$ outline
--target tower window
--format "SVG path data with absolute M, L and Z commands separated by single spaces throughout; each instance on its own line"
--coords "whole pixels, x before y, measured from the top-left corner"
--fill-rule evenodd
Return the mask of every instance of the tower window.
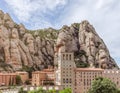
M 66 83 L 68 83 L 68 79 L 66 79 Z
M 63 53 L 63 60 L 65 60 L 65 55 Z
M 71 83 L 72 82 L 71 78 L 69 82 Z
M 63 79 L 63 83 L 65 83 L 65 79 Z
M 71 55 L 69 55 L 69 60 L 71 60 Z
M 66 60 L 68 60 L 68 54 L 66 54 Z

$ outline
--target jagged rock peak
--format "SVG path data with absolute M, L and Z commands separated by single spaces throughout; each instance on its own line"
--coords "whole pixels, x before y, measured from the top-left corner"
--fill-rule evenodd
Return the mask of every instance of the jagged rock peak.
M 94 28 L 87 20 L 85 20 L 83 21 L 79 24 L 80 23 L 74 24 L 73 23 L 70 27 L 66 26 L 63 26 L 62 30 L 59 33 L 57 40 L 56 49 L 58 53 L 61 52 L 74 52 L 75 54 L 75 58 L 77 62 L 76 63 L 78 67 L 80 67 L 82 63 L 82 66 L 87 64 L 87 66 L 92 65 L 96 67 L 105 68 L 105 69 L 108 68 L 112 68 L 117 67 L 116 63 L 114 62 L 110 56 L 109 52 L 106 46 L 101 38 L 99 37 Z M 76 29 L 77 28 L 79 29 Z
M 53 66 L 55 51 L 56 53 L 63 52 L 74 52 L 75 56 L 75 59 L 77 67 L 81 67 L 81 63 L 84 67 L 90 66 L 88 65 L 92 64 L 96 67 L 108 68 L 112 68 L 117 67 L 115 61 L 111 58 L 108 50 L 102 39 L 99 37 L 94 28 L 89 22 L 85 20 L 80 23 L 74 23 L 70 26 L 68 26 L 64 25 L 61 29 L 57 30 L 52 28 L 35 30 L 27 30 L 23 24 L 16 24 L 7 13 L 5 15 L 1 10 L 0 12 L 0 70 L 25 70 L 29 68 L 29 69 L 36 70 L 40 70 L 49 66 Z M 56 48 L 53 47 L 56 45 Z

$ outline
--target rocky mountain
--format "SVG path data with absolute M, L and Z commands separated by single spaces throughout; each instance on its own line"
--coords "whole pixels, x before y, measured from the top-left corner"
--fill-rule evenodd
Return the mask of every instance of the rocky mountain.
M 76 23 L 72 24 L 69 28 L 68 26 L 63 26 L 60 30 L 56 30 L 52 28 L 36 30 L 31 30 L 31 31 L 25 28 L 23 24 L 16 24 L 7 13 L 2 13 L 4 12 L 0 11 L 0 71 L 15 70 L 25 70 L 29 68 L 31 68 L 35 70 L 38 70 L 49 67 L 54 65 L 54 50 L 56 50 L 56 51 L 60 48 L 59 52 L 60 51 L 67 52 L 74 52 L 76 64 L 78 67 L 83 66 L 85 67 L 91 65 L 91 64 L 97 67 L 108 68 L 112 68 L 117 67 L 115 61 L 111 58 L 108 50 L 102 39 L 99 37 L 92 25 L 90 25 L 88 21 L 84 21 L 80 23 Z M 56 47 L 55 49 L 53 48 Z
M 76 23 L 72 24 L 70 27 L 66 26 L 66 25 L 62 27 L 62 28 L 59 32 L 56 44 L 56 53 L 59 52 L 74 52 L 76 65 L 78 67 L 90 67 L 88 66 L 94 67 L 98 67 L 106 69 L 108 68 L 109 69 L 116 67 L 118 68 L 117 64 L 116 63 L 112 57 L 111 57 L 107 48 L 102 39 L 99 37 L 94 28 L 89 22 L 85 20 L 86 21 L 82 21 L 80 24 Z

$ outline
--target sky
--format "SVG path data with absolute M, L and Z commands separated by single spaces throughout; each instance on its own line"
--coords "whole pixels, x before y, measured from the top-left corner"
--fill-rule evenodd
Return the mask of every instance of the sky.
M 26 26 L 25 27 L 32 30 L 51 27 L 58 29 L 62 27 L 64 25 L 69 25 L 73 23 L 79 23 L 84 20 L 88 20 L 94 27 L 99 35 L 104 41 L 108 48 L 110 52 L 110 54 L 115 60 L 118 64 L 120 66 L 120 43 L 119 38 L 120 40 L 120 33 L 119 35 L 120 27 L 120 0 L 0 0 L 0 9 L 4 11 L 5 13 L 9 13 L 13 20 L 17 23 L 22 23 Z

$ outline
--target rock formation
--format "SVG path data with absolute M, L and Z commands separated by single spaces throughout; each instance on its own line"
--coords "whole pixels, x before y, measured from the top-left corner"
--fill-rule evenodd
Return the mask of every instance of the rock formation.
M 59 33 L 56 46 L 56 53 L 59 52 L 74 52 L 75 56 L 76 65 L 79 67 L 81 67 L 81 65 L 85 67 L 92 65 L 92 66 L 97 67 L 104 68 L 104 69 L 108 68 L 112 68 L 117 67 L 116 63 L 115 62 L 110 56 L 109 52 L 106 46 L 103 41 L 98 35 L 95 31 L 95 30 L 92 25 L 91 26 L 89 22 L 85 20 L 86 21 L 82 21 L 80 24 L 76 23 L 75 25 L 75 23 L 70 26 L 71 27 L 65 26 L 63 26 L 61 30 L 60 29 Z M 86 65 L 87 64 L 89 65 Z
M 75 23 L 73 24 L 69 27 L 65 25 L 59 30 L 52 29 L 52 28 L 36 30 L 37 31 L 31 31 L 25 28 L 23 24 L 16 24 L 6 12 L 6 14 L 1 11 L 0 10 L 0 70 L 4 70 L 4 68 L 1 64 L 5 64 L 8 68 L 9 69 L 5 68 L 7 70 L 11 69 L 16 70 L 23 70 L 27 67 L 31 67 L 35 70 L 46 68 L 49 66 L 53 66 L 54 58 L 54 49 L 55 51 L 56 52 L 74 52 L 75 56 L 75 60 L 79 61 L 77 62 L 79 63 L 83 63 L 92 64 L 97 67 L 108 68 L 112 68 L 117 67 L 115 61 L 111 58 L 108 50 L 102 39 L 98 36 L 94 29 L 92 25 L 90 25 L 88 21 L 84 21 L 79 24 L 80 23 Z M 56 46 L 56 49 L 53 48 Z
M 55 41 L 57 37 L 58 33 L 59 32 L 51 28 L 42 30 L 34 31 L 30 31 L 25 28 L 23 24 L 19 24 L 19 25 L 14 22 L 13 21 L 9 15 L 8 13 L 4 14 L 1 10 L 0 13 L 0 63 L 4 63 L 6 65 L 11 65 L 13 69 L 14 70 L 18 70 L 22 69 L 27 66 L 27 67 L 31 67 L 35 69 L 35 70 L 45 68 L 47 68 L 48 65 L 53 66 L 54 47 Z

